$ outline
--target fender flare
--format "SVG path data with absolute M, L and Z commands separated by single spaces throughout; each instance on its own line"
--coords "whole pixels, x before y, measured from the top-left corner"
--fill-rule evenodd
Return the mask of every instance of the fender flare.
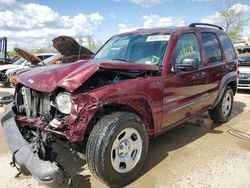
M 236 83 L 235 94 L 237 90 L 238 78 L 235 72 L 229 72 L 231 73 L 226 73 L 228 74 L 224 75 L 219 85 L 219 92 L 212 108 L 216 108 L 215 107 L 219 102 L 220 101 L 223 94 L 226 88 L 226 86 L 232 82 L 235 82 Z

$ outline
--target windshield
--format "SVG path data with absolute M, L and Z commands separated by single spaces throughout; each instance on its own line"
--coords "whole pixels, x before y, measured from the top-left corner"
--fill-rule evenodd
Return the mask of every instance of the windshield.
M 133 63 L 143 64 L 156 65 L 161 65 L 162 61 L 166 47 L 168 43 L 170 36 L 171 35 L 167 34 L 153 33 L 155 34 L 141 34 L 121 36 L 116 36 L 110 39 L 97 53 L 94 57 L 94 59 L 101 59 L 118 60 Z
M 18 60 L 13 63 L 13 64 L 18 65 L 19 65 L 23 64 L 26 60 L 23 58 L 19 58 Z
M 248 55 L 244 55 L 240 56 L 239 61 L 240 61 L 240 65 L 245 66 L 250 66 L 250 54 L 246 54 Z

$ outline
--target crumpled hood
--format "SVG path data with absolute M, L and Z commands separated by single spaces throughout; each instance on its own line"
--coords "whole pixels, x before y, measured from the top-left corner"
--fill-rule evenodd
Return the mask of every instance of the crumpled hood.
M 158 66 L 140 64 L 124 63 L 119 61 L 101 60 L 85 60 L 73 63 L 64 65 L 52 65 L 47 67 L 43 67 L 35 68 L 30 70 L 26 70 L 18 72 L 17 77 L 18 81 L 22 84 L 28 87 L 42 92 L 49 93 L 53 92 L 57 87 L 61 87 L 68 91 L 72 92 L 75 90 L 87 80 L 96 72 L 100 69 L 111 69 L 134 70 L 150 70 L 155 71 L 160 70 Z

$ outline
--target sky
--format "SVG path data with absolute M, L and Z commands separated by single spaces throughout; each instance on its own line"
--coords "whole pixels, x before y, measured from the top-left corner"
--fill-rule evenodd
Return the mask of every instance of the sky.
M 115 34 L 139 28 L 161 27 L 174 26 L 181 26 L 186 25 L 192 22 L 216 22 L 218 19 L 218 0 L 0 0 L 0 37 L 7 36 L 9 44 L 8 50 L 10 50 L 15 46 L 21 47 L 27 49 L 32 49 L 51 46 L 52 39 L 60 35 L 68 35 L 76 38 L 88 36 L 92 36 L 95 40 L 104 42 Z M 246 0 L 234 5 L 234 7 L 243 6 L 245 15 L 250 16 L 250 0 Z M 250 23 L 245 29 L 243 33 L 244 36 L 250 36 Z

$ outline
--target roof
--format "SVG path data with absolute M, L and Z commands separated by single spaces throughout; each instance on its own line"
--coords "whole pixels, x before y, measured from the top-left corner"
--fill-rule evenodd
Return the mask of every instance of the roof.
M 172 27 L 165 27 L 147 28 L 141 28 L 136 30 L 123 33 L 117 35 L 124 35 L 144 33 L 168 33 L 172 34 L 174 32 L 178 30 L 188 30 L 192 29 L 197 30 L 205 30 L 213 32 L 217 32 L 220 31 L 224 32 L 222 27 L 216 25 L 204 23 L 192 23 L 188 26 Z

